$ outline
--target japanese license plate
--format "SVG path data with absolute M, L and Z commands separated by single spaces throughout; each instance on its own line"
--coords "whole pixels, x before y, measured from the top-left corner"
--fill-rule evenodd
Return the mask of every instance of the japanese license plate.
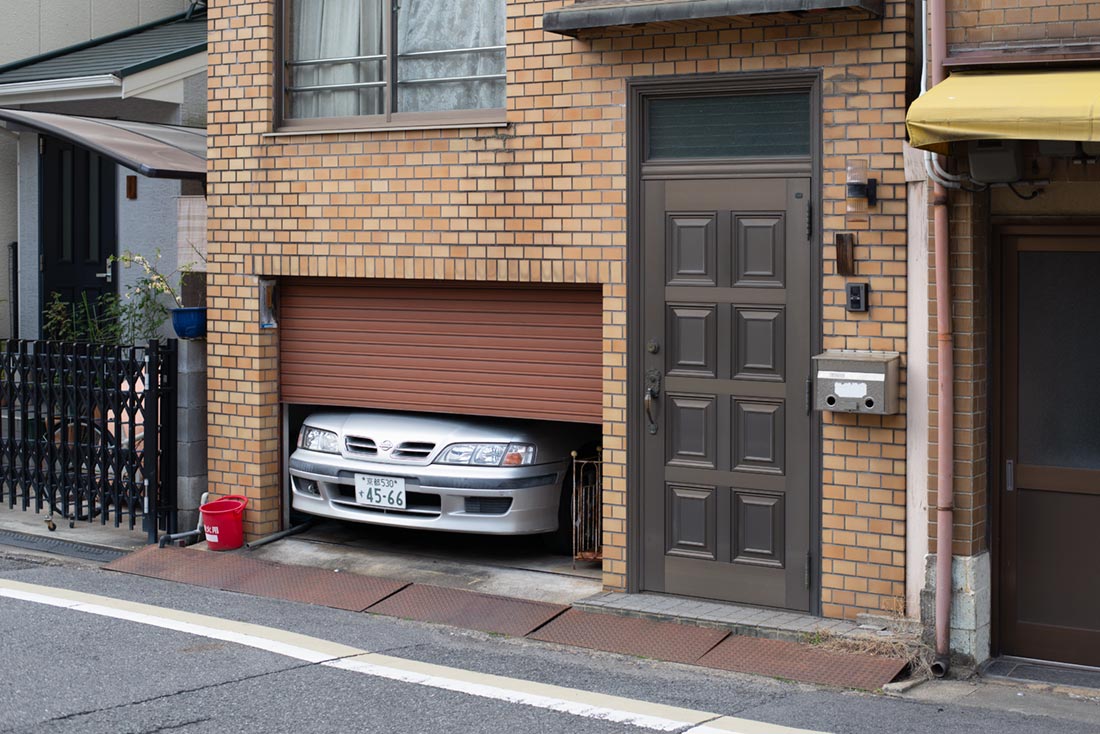
M 405 510 L 406 504 L 405 479 L 400 477 L 391 477 L 361 474 L 355 474 L 356 502 L 362 505 L 384 509 Z

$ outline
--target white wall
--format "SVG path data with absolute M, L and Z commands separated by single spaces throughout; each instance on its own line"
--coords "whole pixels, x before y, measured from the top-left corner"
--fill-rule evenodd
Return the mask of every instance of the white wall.
M 61 48 L 151 22 L 186 10 L 190 4 L 189 0 L 0 0 L 0 16 L 5 19 L 0 31 L 0 64 L 14 61 Z
M 128 252 L 145 257 L 167 276 L 176 270 L 177 256 L 177 201 L 180 191 L 180 181 L 147 178 L 120 167 L 118 171 L 118 254 Z M 127 268 L 120 263 L 117 267 L 117 286 L 119 295 L 124 295 L 144 273 L 135 266 Z M 137 198 L 133 200 L 126 199 L 125 179 L 132 175 L 137 176 Z M 174 336 L 170 324 L 166 320 L 160 335 L 166 338 Z M 174 305 L 168 298 L 163 298 L 164 304 L 170 307 Z
M 8 252 L 9 243 L 18 240 L 18 209 L 16 184 L 18 167 L 18 138 L 14 135 L 0 130 L 0 339 L 13 337 L 11 325 L 11 311 L 13 294 L 10 287 L 10 266 Z
M 26 339 L 37 339 L 40 319 L 39 290 L 38 235 L 38 136 L 30 133 L 22 133 L 19 140 L 19 164 L 21 175 L 17 177 L 18 192 L 19 290 L 19 322 L 18 337 Z M 3 272 L 7 275 L 6 267 Z

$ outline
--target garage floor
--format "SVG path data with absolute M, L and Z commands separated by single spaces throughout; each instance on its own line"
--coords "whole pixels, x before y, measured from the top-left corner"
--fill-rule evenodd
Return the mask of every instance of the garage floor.
M 340 570 L 370 576 L 560 604 L 568 604 L 602 591 L 601 568 L 598 562 L 577 562 L 575 567 L 569 557 L 552 555 L 545 550 L 542 540 L 536 537 L 482 536 L 446 533 L 434 533 L 323 520 L 304 532 L 251 550 L 250 557 L 281 563 Z

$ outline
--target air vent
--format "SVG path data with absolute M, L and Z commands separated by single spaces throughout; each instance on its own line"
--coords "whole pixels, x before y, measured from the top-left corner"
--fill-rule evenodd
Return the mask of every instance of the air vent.
M 371 439 L 362 437 L 348 436 L 345 441 L 346 448 L 350 453 L 366 455 L 377 455 L 377 447 L 375 441 Z
M 435 446 L 435 443 L 413 442 L 403 442 L 392 453 L 393 458 L 414 459 L 423 459 L 430 455 Z
M 465 512 L 471 514 L 498 515 L 502 515 L 508 512 L 514 498 L 508 497 L 465 497 Z

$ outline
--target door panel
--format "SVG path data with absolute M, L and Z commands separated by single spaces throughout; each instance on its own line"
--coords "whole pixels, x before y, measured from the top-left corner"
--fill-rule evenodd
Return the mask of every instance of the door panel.
M 115 254 L 117 231 L 116 167 L 114 163 L 78 146 L 46 136 L 42 136 L 39 170 L 40 182 L 40 250 L 42 257 L 42 305 L 49 302 L 54 292 L 59 293 L 63 301 L 71 303 L 86 297 L 91 306 L 103 292 L 113 292 L 113 266 L 108 264 L 109 255 Z
M 1100 238 L 1021 236 L 1005 238 L 1003 277 L 1004 411 L 1002 450 L 1007 467 L 999 494 L 1001 504 L 1000 601 L 1002 651 L 1008 654 L 1087 665 L 1100 665 L 1100 498 L 1100 394 L 1095 376 L 1100 352 L 1094 330 L 1100 318 Z
M 644 437 L 644 587 L 648 590 L 809 611 L 810 465 L 811 424 L 804 401 L 811 351 L 811 268 L 805 224 L 810 193 L 808 178 L 645 181 L 644 186 L 644 389 L 651 389 L 638 429 Z

